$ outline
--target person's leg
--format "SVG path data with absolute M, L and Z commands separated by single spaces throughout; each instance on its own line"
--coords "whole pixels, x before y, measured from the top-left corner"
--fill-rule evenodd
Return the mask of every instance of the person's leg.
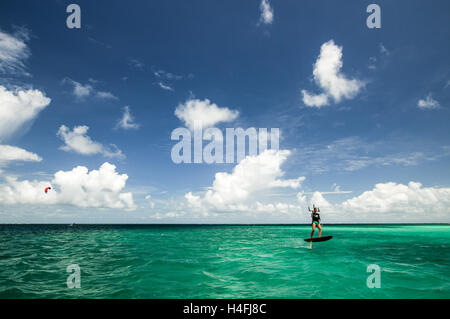
M 319 223 L 317 226 L 319 229 L 319 237 L 321 237 L 322 229 L 321 225 Z
M 316 226 L 315 223 L 312 223 L 312 228 L 311 237 L 312 239 L 315 229 Z

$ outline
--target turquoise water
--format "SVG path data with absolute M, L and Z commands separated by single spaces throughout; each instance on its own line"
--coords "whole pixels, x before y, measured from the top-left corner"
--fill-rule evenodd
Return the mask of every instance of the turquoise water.
M 310 234 L 310 226 L 102 226 L 76 225 L 72 227 L 61 225 L 0 225 L 0 298 L 450 298 L 450 225 L 354 225 L 324 226 L 323 235 L 334 235 L 333 240 L 313 244 L 312 250 L 303 239 Z M 72 263 L 81 267 L 81 289 L 67 289 L 66 279 L 69 275 L 65 268 Z M 377 264 L 381 269 L 381 288 L 369 289 L 366 284 L 368 264 Z

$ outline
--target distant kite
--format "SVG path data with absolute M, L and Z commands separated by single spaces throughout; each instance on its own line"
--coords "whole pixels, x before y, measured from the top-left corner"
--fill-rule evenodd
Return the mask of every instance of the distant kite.
M 46 187 L 44 190 L 45 193 L 49 192 L 48 191 L 49 189 L 50 191 L 51 187 Z

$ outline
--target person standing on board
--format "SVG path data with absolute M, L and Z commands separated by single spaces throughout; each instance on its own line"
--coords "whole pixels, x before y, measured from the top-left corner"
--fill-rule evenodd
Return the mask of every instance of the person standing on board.
M 319 238 L 321 237 L 322 229 L 320 222 L 320 214 L 319 216 L 320 209 L 316 208 L 313 204 L 313 208 L 312 212 L 308 205 L 308 209 L 311 213 L 312 221 L 312 227 L 311 238 L 312 238 L 315 231 L 316 226 L 318 227 L 319 231 Z

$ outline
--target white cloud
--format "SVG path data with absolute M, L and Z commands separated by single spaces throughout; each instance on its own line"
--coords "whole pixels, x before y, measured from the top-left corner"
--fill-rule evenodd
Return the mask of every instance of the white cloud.
M 212 187 L 202 196 L 194 195 L 190 192 L 184 196 L 191 208 L 198 209 L 214 209 L 219 211 L 248 210 L 256 203 L 261 210 L 264 205 L 257 200 L 257 195 L 269 190 L 276 188 L 291 188 L 295 189 L 300 187 L 304 177 L 300 177 L 295 179 L 280 179 L 284 174 L 280 167 L 291 153 L 287 150 L 274 151 L 276 150 L 267 150 L 256 156 L 248 156 L 235 166 L 232 173 L 220 172 L 215 174 L 215 178 Z
M 326 200 L 323 196 L 324 194 L 320 192 L 314 192 L 310 200 L 309 205 L 314 205 L 318 207 L 323 209 L 332 210 L 332 204 Z
M 175 91 L 173 86 L 173 82 L 187 79 L 191 79 L 195 76 L 194 75 L 190 73 L 186 75 L 175 74 L 164 70 L 162 69 L 157 69 L 154 67 L 152 67 L 153 73 L 153 75 L 157 78 L 157 82 L 154 83 L 159 86 L 162 89 L 168 91 Z
M 26 74 L 24 61 L 28 59 L 30 55 L 30 52 L 25 42 L 28 40 L 28 32 L 24 29 L 20 30 L 22 31 L 15 35 L 11 35 L 7 33 L 0 31 L 0 73 Z
M 181 80 L 185 77 L 183 75 L 179 75 L 169 72 L 160 69 L 160 70 L 155 71 L 153 72 L 156 77 L 165 79 L 170 80 Z M 188 76 L 189 77 L 192 75 Z
M 432 98 L 431 94 L 430 94 L 424 99 L 419 99 L 417 106 L 421 109 L 436 109 L 440 107 L 440 103 Z
M 99 91 L 96 93 L 96 97 L 103 99 L 111 99 L 116 100 L 119 98 L 110 92 Z
M 45 96 L 45 94 L 38 90 L 31 89 L 27 90 L 18 89 L 14 91 L 10 91 L 0 85 L 0 141 L 3 141 L 19 131 L 24 125 L 36 118 L 40 111 L 41 111 L 50 104 L 51 99 Z
M 202 101 L 198 99 L 191 99 L 182 104 L 178 105 L 175 111 L 175 115 L 181 120 L 182 120 L 189 129 L 193 130 L 196 122 L 204 128 L 207 127 L 211 127 L 218 123 L 223 122 L 229 122 L 235 120 L 238 116 L 240 112 L 232 110 L 226 107 L 220 107 L 206 99 Z
M 260 15 L 260 21 L 265 24 L 270 24 L 273 22 L 274 14 L 273 9 L 270 4 L 268 0 L 262 0 L 260 4 L 260 10 L 261 14 Z
M 326 220 L 325 223 L 345 223 L 350 222 L 354 223 L 369 222 L 399 223 L 404 222 L 446 222 L 450 221 L 450 188 L 424 187 L 418 182 L 411 181 L 406 185 L 393 182 L 382 183 L 376 184 L 372 190 L 365 191 L 361 194 L 352 198 L 334 204 L 325 199 L 323 195 L 328 194 L 327 192 L 314 192 L 309 200 L 302 191 L 297 194 L 297 199 L 302 207 L 314 204 L 321 209 L 321 216 Z
M 354 79 L 349 80 L 342 74 L 339 72 L 343 65 L 342 58 L 342 47 L 335 45 L 333 40 L 330 40 L 322 45 L 320 55 L 314 66 L 313 74 L 316 81 L 321 88 L 337 102 L 338 102 L 343 98 L 353 98 L 358 92 L 363 85 L 363 83 L 358 80 Z
M 111 150 L 100 143 L 93 141 L 87 134 L 89 127 L 87 126 L 75 126 L 72 131 L 63 124 L 58 130 L 57 135 L 64 141 L 65 145 L 61 146 L 60 149 L 68 152 L 71 151 L 84 155 L 88 155 L 101 154 L 107 157 L 114 157 L 123 158 L 124 156 L 121 150 L 113 145 L 111 145 L 115 150 Z
M 390 213 L 394 214 L 400 212 L 404 214 L 421 214 L 425 217 L 428 213 L 433 214 L 450 214 L 450 188 L 445 188 L 423 187 L 421 183 L 411 181 L 406 185 L 392 182 L 376 184 L 372 190 L 364 192 L 360 195 L 343 202 L 341 206 L 345 209 L 350 211 L 374 214 L 381 213 Z M 431 218 L 428 222 L 434 222 Z
M 0 85 L 0 142 L 3 142 L 17 133 L 23 134 L 40 112 L 51 103 L 51 99 L 45 96 L 45 94 L 38 90 L 17 88 L 14 90 L 9 90 L 5 87 Z M 8 34 L 0 31 L 0 73 L 7 73 L 28 75 L 25 71 L 25 66 L 24 61 L 30 56 L 30 52 L 25 42 L 29 40 L 29 31 L 25 28 L 18 28 L 14 36 Z M 14 161 L 32 161 L 37 162 L 42 161 L 42 158 L 36 154 L 15 146 L 7 145 L 0 145 L 0 166 L 5 166 Z
M 69 171 L 59 171 L 54 174 L 54 178 L 50 181 L 33 181 L 25 180 L 19 181 L 17 178 L 8 176 L 5 179 L 6 184 L 0 184 L 0 204 L 32 204 L 55 205 L 71 205 L 81 207 L 127 209 L 131 210 L 135 208 L 132 194 L 122 192 L 126 184 L 128 177 L 126 174 L 118 174 L 114 165 L 105 162 L 98 170 L 93 170 L 89 172 L 87 168 L 83 166 L 78 166 Z M 43 190 L 50 185 L 52 189 L 46 194 Z
M 94 91 L 94 89 L 91 84 L 82 84 L 69 78 L 64 78 L 62 82 L 63 84 L 68 83 L 72 85 L 73 86 L 73 90 L 72 92 L 74 96 L 80 99 L 90 96 Z
M 350 99 L 355 97 L 364 85 L 362 81 L 355 79 L 348 79 L 340 72 L 343 65 L 342 58 L 342 47 L 336 45 L 332 39 L 322 45 L 320 54 L 314 65 L 313 76 L 316 83 L 323 91 L 323 93 L 316 95 L 311 94 L 305 90 L 302 90 L 304 104 L 313 107 L 320 107 L 329 103 L 325 96 L 332 98 L 336 104 L 344 98 Z
M 134 122 L 134 118 L 131 113 L 130 110 L 129 106 L 125 106 L 124 108 L 124 112 L 122 117 L 119 121 L 116 127 L 117 128 L 121 128 L 126 130 L 133 129 L 138 129 L 140 125 Z
M 99 81 L 92 79 L 88 79 L 89 83 L 83 84 L 79 82 L 73 80 L 69 78 L 65 78 L 62 80 L 62 84 L 70 84 L 72 87 L 72 93 L 77 99 L 82 100 L 88 97 L 93 96 L 102 99 L 118 100 L 118 97 L 113 94 L 113 93 L 105 91 L 97 91 L 93 85 L 98 84 Z
M 333 192 L 320 192 L 316 191 L 311 193 L 305 193 L 304 191 L 300 191 L 302 192 L 297 193 L 297 200 L 301 205 L 301 206 L 305 211 L 307 206 L 308 207 L 314 206 L 318 207 L 327 208 L 329 209 L 333 206 L 322 196 L 325 194 L 330 194 Z M 310 196 L 306 196 L 310 194 L 312 195 Z
M 329 192 L 326 193 L 328 194 L 348 194 L 353 192 L 351 191 L 341 190 L 341 187 L 335 183 L 334 182 L 332 189 L 333 187 L 333 191 Z M 323 191 L 322 193 L 324 194 Z
M 165 83 L 159 82 L 158 84 L 160 87 L 161 88 L 165 90 L 172 91 L 173 91 L 173 88 L 168 85 L 163 84 Z
M 306 90 L 301 90 L 301 92 L 303 96 L 303 101 L 305 105 L 313 107 L 317 107 L 319 108 L 322 106 L 328 105 L 329 104 L 328 97 L 326 94 L 313 95 L 309 94 Z
M 7 145 L 0 145 L 0 166 L 12 161 L 21 161 L 38 162 L 42 161 L 42 158 L 38 155 L 34 153 L 27 151 L 24 149 L 18 147 Z
M 450 187 L 423 187 L 420 183 L 412 181 L 405 185 L 393 182 L 376 184 L 373 188 L 349 199 L 334 203 L 326 199 L 323 195 L 340 193 L 345 194 L 341 191 L 335 192 L 313 192 L 310 196 L 303 191 L 297 192 L 296 201 L 293 197 L 287 202 L 262 203 L 256 194 L 262 189 L 257 187 L 253 189 L 252 187 L 241 189 L 234 182 L 228 183 L 228 187 L 224 191 L 212 188 L 204 195 L 195 195 L 190 192 L 184 196 L 192 212 L 204 212 L 203 217 L 211 213 L 239 213 L 242 218 L 255 217 L 257 213 L 267 213 L 294 219 L 300 222 L 310 222 L 310 216 L 306 208 L 313 204 L 321 208 L 321 216 L 325 223 L 370 222 L 389 222 L 393 223 L 410 222 L 450 222 Z M 241 197 L 238 192 L 246 195 Z M 261 181 L 262 185 L 266 179 Z M 272 187 L 267 187 L 268 191 Z

